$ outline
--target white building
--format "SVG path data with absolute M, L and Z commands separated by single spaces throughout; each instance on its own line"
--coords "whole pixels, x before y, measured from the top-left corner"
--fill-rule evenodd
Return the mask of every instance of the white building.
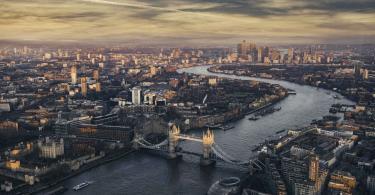
M 47 137 L 46 137 L 44 141 L 42 140 L 38 140 L 39 156 L 45 158 L 51 158 L 53 159 L 64 154 L 64 143 L 63 139 L 61 139 L 58 141 L 52 140 Z
M 366 186 L 367 190 L 370 192 L 375 192 L 375 176 L 373 175 L 369 175 L 368 177 L 367 175 Z
M 132 103 L 135 105 L 140 105 L 141 103 L 141 88 L 137 87 L 134 87 L 132 90 Z

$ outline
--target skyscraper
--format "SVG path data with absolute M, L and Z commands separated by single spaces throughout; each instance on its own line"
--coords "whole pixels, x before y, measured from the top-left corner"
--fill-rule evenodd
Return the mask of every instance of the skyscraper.
M 360 80 L 362 78 L 361 75 L 362 62 L 358 61 L 356 61 L 352 64 L 354 64 L 354 75 L 356 80 Z
M 265 47 L 263 51 L 263 56 L 265 57 L 269 57 L 269 53 L 270 51 L 269 47 Z
M 253 55 L 256 51 L 256 44 L 251 42 L 246 42 L 248 41 L 244 40 L 242 42 L 237 45 L 237 49 L 238 55 L 243 57 L 244 56 L 251 55 L 252 57 L 256 57 Z
M 93 76 L 94 80 L 98 81 L 99 79 L 99 70 L 94 70 L 93 72 Z
M 276 50 L 277 49 L 272 49 L 271 55 L 271 59 L 273 63 L 280 63 L 280 59 L 281 55 L 280 56 L 280 51 Z
M 364 80 L 368 80 L 369 76 L 369 70 L 367 69 L 363 69 L 363 78 Z
M 289 48 L 288 51 L 288 62 L 289 64 L 293 63 L 294 57 L 294 49 L 293 48 Z
M 86 77 L 82 77 L 81 80 L 81 93 L 85 98 L 87 95 L 87 82 Z
M 263 49 L 264 48 L 260 47 L 258 49 L 258 54 L 257 52 L 258 58 L 257 59 L 258 63 L 262 63 L 264 58 Z
M 132 103 L 136 105 L 140 105 L 141 103 L 141 88 L 137 87 L 133 87 L 135 88 L 132 88 Z
M 77 69 L 75 65 L 74 64 L 71 68 L 71 80 L 72 84 L 77 84 Z

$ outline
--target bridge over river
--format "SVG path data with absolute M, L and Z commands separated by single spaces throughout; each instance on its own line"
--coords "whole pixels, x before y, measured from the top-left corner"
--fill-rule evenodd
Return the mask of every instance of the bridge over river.
M 184 155 L 183 160 L 177 162 L 146 154 L 138 153 L 134 153 L 126 158 L 95 168 L 65 182 L 65 185 L 70 188 L 75 185 L 85 180 L 94 180 L 95 184 L 89 186 L 81 191 L 82 194 L 205 194 L 210 186 L 212 184 L 220 178 L 232 176 L 240 176 L 245 173 L 241 172 L 236 169 L 228 168 L 225 163 L 220 163 L 215 167 L 203 168 L 199 165 L 200 159 L 192 155 Z M 251 150 L 254 146 L 275 135 L 277 131 L 284 129 L 304 127 L 310 124 L 311 120 L 320 118 L 325 115 L 329 114 L 330 105 L 335 103 L 348 104 L 353 104 L 348 100 L 342 98 L 338 100 L 332 97 L 335 93 L 328 94 L 326 90 L 308 86 L 304 86 L 284 81 L 280 81 L 210 73 L 206 69 L 210 66 L 201 66 L 184 69 L 180 69 L 179 72 L 206 75 L 211 75 L 235 79 L 249 80 L 252 79 L 266 82 L 279 84 L 286 88 L 295 90 L 297 94 L 288 97 L 276 105 L 283 108 L 278 112 L 275 112 L 256 121 L 250 121 L 245 118 L 233 123 L 236 128 L 226 131 L 214 131 L 215 138 L 214 141 L 225 153 L 229 154 L 235 159 L 241 161 L 248 161 L 251 155 Z M 196 152 L 202 154 L 202 143 L 194 141 L 184 141 L 179 144 L 185 151 Z M 189 135 L 197 137 L 203 134 L 199 131 L 190 131 Z M 77 194 L 70 190 L 65 194 Z
M 139 149 L 141 148 L 149 150 L 158 151 L 165 153 L 169 159 L 175 159 L 179 157 L 179 154 L 188 154 L 198 156 L 200 157 L 200 164 L 204 166 L 210 165 L 215 163 L 219 161 L 249 169 L 250 174 L 255 170 L 262 170 L 264 167 L 263 163 L 256 158 L 252 158 L 246 161 L 241 161 L 236 159 L 230 155 L 225 152 L 219 145 L 215 143 L 214 138 L 214 133 L 209 129 L 205 132 L 203 132 L 202 138 L 191 135 L 180 134 L 180 128 L 173 125 L 168 132 L 168 138 L 163 141 L 159 143 L 153 144 L 144 139 L 141 135 L 136 135 L 133 141 L 134 145 L 134 148 Z M 193 151 L 178 150 L 178 145 L 180 140 L 185 140 L 202 143 L 202 153 L 193 152 Z

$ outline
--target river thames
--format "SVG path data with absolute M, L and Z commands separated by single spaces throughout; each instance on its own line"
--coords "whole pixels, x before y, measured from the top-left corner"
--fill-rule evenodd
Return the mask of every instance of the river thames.
M 184 156 L 182 160 L 178 161 L 169 161 L 161 157 L 153 155 L 141 153 L 134 153 L 124 158 L 101 166 L 100 166 L 66 181 L 64 185 L 70 189 L 64 194 L 151 194 L 205 194 L 212 183 L 222 178 L 230 176 L 240 176 L 246 173 L 242 171 L 224 164 L 218 163 L 216 167 L 199 167 L 199 158 L 192 156 Z M 284 129 L 296 128 L 306 126 L 314 119 L 321 119 L 323 115 L 328 115 L 331 104 L 338 103 L 351 104 L 352 102 L 339 95 L 340 100 L 333 98 L 334 92 L 329 92 L 326 90 L 308 86 L 300 85 L 285 81 L 245 77 L 212 73 L 207 71 L 208 66 L 201 66 L 184 69 L 180 69 L 179 72 L 207 75 L 211 75 L 234 79 L 251 80 L 256 80 L 270 83 L 279 84 L 284 87 L 295 90 L 297 94 L 291 95 L 275 105 L 283 108 L 279 111 L 268 115 L 256 121 L 249 121 L 246 117 L 236 122 L 232 123 L 236 128 L 227 131 L 215 130 L 215 142 L 229 154 L 234 157 L 240 160 L 246 160 L 252 155 L 251 150 L 253 146 L 262 142 L 266 139 L 270 139 L 278 131 Z M 200 152 L 202 147 L 198 144 L 185 141 L 181 143 L 182 147 L 186 150 Z M 84 181 L 95 181 L 93 184 L 77 192 L 71 191 L 72 187 Z M 189 133 L 201 136 L 201 132 L 193 131 Z

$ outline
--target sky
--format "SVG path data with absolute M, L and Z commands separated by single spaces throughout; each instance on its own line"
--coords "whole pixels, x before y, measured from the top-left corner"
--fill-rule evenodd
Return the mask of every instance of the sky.
M 148 45 L 193 46 L 210 46 L 232 45 L 242 40 L 248 40 L 263 44 L 286 44 L 357 43 L 375 43 L 375 0 L 370 0 L 0 0 L 0 41 L 78 43 Z

